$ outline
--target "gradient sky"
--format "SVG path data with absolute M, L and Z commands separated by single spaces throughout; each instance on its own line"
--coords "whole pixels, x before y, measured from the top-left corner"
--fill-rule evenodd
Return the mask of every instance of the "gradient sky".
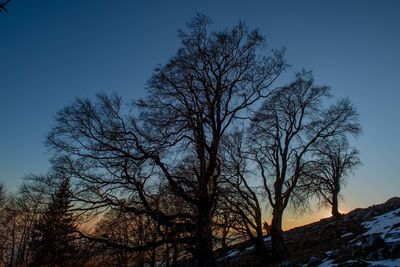
M 10 190 L 15 190 L 25 174 L 45 172 L 49 166 L 48 161 L 49 157 L 42 143 L 46 134 L 54 124 L 54 114 L 77 97 L 89 97 L 100 91 L 110 92 L 115 91 L 129 101 L 144 95 L 144 86 L 157 64 L 163 63 L 176 52 L 180 42 L 175 33 L 198 12 L 208 14 L 215 23 L 216 28 L 231 26 L 241 19 L 251 27 L 257 27 L 266 37 L 270 48 L 287 47 L 287 62 L 294 66 L 288 72 L 293 73 L 303 68 L 313 71 L 317 82 L 330 85 L 335 96 L 349 96 L 360 113 L 363 135 L 354 143 L 360 150 L 363 164 L 344 191 L 345 201 L 342 209 L 346 211 L 382 202 L 395 195 L 400 195 L 399 131 L 400 127 L 400 1 L 182 1 L 161 1 L 43 0 L 39 1 L 23 0 L 12 0 L 8 6 L 9 13 L 0 13 L 0 178 Z M 328 215 L 323 209 L 315 215 L 301 219 L 288 216 L 286 226 Z

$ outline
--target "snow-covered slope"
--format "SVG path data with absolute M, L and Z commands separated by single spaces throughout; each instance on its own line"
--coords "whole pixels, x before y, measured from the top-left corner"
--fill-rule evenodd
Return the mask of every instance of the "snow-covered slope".
M 368 231 L 363 234 L 368 235 L 379 234 L 382 239 L 386 242 L 400 242 L 400 208 L 395 210 L 394 210 L 375 217 L 370 221 L 366 222 L 362 224 Z
M 337 266 L 385 266 L 389 267 L 393 266 L 398 267 L 400 266 L 400 258 L 395 249 L 399 250 L 400 238 L 400 208 L 399 208 L 374 217 L 367 221 L 361 223 L 365 231 L 359 236 L 349 241 L 350 246 L 353 246 L 354 251 L 361 250 L 368 251 L 370 252 L 355 259 L 350 259 L 343 262 L 337 263 L 329 256 L 333 253 L 327 253 L 327 258 L 323 259 L 318 267 Z M 342 236 L 342 237 L 355 235 L 353 233 L 348 233 Z
M 296 228 L 285 233 L 285 240 L 289 250 L 289 254 L 285 260 L 276 262 L 266 259 L 259 259 L 254 253 L 254 247 L 248 242 L 229 251 L 217 260 L 220 266 L 273 266 L 302 266 L 319 267 L 335 266 L 339 267 L 354 266 L 385 266 L 390 267 L 395 266 L 400 267 L 400 198 L 393 198 L 382 204 L 375 205 L 365 209 L 357 209 L 343 216 L 339 219 L 328 218 L 312 224 Z M 270 247 L 270 239 L 266 239 L 266 244 Z

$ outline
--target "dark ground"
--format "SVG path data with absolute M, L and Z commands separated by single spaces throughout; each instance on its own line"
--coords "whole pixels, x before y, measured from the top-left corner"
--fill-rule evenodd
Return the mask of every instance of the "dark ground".
M 251 243 L 246 242 L 233 246 L 227 254 L 231 253 L 236 255 L 231 257 L 223 256 L 220 251 L 215 251 L 218 258 L 218 265 L 222 267 L 257 266 L 318 266 L 325 261 L 325 266 L 400 266 L 396 263 L 400 261 L 400 238 L 398 229 L 400 229 L 400 212 L 394 215 L 397 222 L 393 225 L 387 226 L 395 231 L 397 242 L 386 242 L 384 238 L 379 234 L 367 235 L 362 235 L 367 231 L 362 224 L 373 219 L 374 217 L 400 208 L 400 198 L 395 197 L 382 204 L 372 206 L 365 209 L 357 209 L 352 211 L 338 219 L 331 218 L 323 219 L 318 222 L 293 229 L 285 232 L 285 240 L 289 251 L 286 259 L 279 261 L 273 261 L 270 259 L 262 259 L 256 255 L 251 249 Z M 387 260 L 391 261 L 393 265 L 378 265 L 370 262 L 383 260 Z M 270 251 L 270 243 L 267 241 L 268 250 Z

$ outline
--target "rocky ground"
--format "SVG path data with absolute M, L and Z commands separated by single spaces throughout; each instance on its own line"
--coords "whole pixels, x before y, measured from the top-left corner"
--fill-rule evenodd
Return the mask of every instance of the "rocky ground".
M 261 259 L 255 255 L 253 246 L 247 242 L 234 246 L 226 254 L 218 256 L 218 265 L 222 267 L 229 266 L 237 267 L 242 266 L 306 266 L 315 267 L 336 266 L 340 267 L 351 266 L 400 266 L 400 198 L 395 197 L 382 204 L 369 207 L 365 209 L 356 209 L 338 219 L 328 218 L 315 223 L 293 229 L 285 232 L 285 240 L 289 250 L 287 258 L 283 261 L 275 262 Z M 270 239 L 266 238 L 267 247 L 270 245 Z

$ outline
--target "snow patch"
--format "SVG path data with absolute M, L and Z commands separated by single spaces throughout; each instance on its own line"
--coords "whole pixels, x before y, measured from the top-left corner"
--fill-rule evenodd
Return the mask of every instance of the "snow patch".
M 332 263 L 335 261 L 333 260 L 325 260 L 321 262 L 318 266 L 319 267 L 327 267 L 336 266 L 336 264 Z
M 326 251 L 325 254 L 329 256 L 330 255 L 334 252 L 332 251 Z
M 375 217 L 370 221 L 361 224 L 368 230 L 362 235 L 380 234 L 381 238 L 386 242 L 400 242 L 400 207 L 399 209 L 392 211 L 386 213 Z M 397 225 L 397 228 L 392 226 Z
M 370 266 L 374 267 L 396 267 L 400 266 L 400 259 L 386 259 L 388 260 L 374 261 L 366 261 Z
M 255 250 L 255 246 L 253 245 L 251 246 L 250 246 L 246 248 L 245 249 L 246 253 L 247 252 Z
M 239 254 L 239 250 L 235 249 L 235 250 L 228 251 L 228 253 L 224 256 L 216 260 L 219 261 L 223 261 L 230 258 L 237 256 Z
M 266 236 L 262 239 L 265 241 L 271 241 L 271 236 L 269 235 L 270 236 Z
M 344 234 L 340 237 L 342 238 L 347 237 L 355 234 L 351 232 L 348 233 Z

